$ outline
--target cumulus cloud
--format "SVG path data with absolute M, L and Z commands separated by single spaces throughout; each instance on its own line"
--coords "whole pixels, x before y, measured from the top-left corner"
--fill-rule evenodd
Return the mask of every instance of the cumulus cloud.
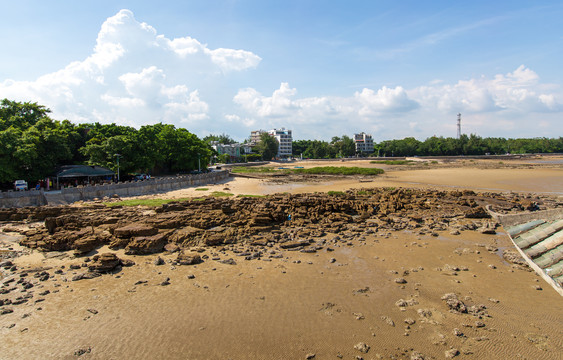
M 248 70 L 256 68 L 262 60 L 258 55 L 244 49 L 214 48 L 190 36 L 168 38 L 153 27 L 136 19 L 130 10 L 121 10 L 102 24 L 91 54 L 81 61 L 75 61 L 58 71 L 41 76 L 34 81 L 3 80 L 0 84 L 0 96 L 15 100 L 37 102 L 52 109 L 54 118 L 82 122 L 117 123 L 134 126 L 163 122 L 185 127 L 198 134 L 225 132 L 238 139 L 248 136 L 250 130 L 286 127 L 291 128 L 298 139 L 329 138 L 333 136 L 363 131 L 371 132 L 378 140 L 408 136 L 426 137 L 434 135 L 455 136 L 455 115 L 463 112 L 463 130 L 483 135 L 510 136 L 506 129 L 536 136 L 549 136 L 561 132 L 560 117 L 563 110 L 563 95 L 560 86 L 543 82 L 537 73 L 523 65 L 511 72 L 450 82 L 434 79 L 426 85 L 413 87 L 397 86 L 366 87 L 342 96 L 324 95 L 302 97 L 297 89 L 281 78 L 279 88 L 262 93 L 255 89 L 257 81 Z M 239 71 L 248 76 L 232 76 Z
M 363 116 L 394 112 L 407 112 L 418 107 L 418 103 L 410 98 L 409 97 L 404 89 L 400 86 L 393 89 L 384 86 L 376 92 L 373 90 L 365 88 L 359 94 L 358 92 L 354 95 L 357 100 L 362 106 L 359 110 L 359 114 Z
M 522 118 L 531 113 L 557 113 L 563 111 L 561 103 L 561 95 L 554 91 L 554 87 L 540 82 L 539 76 L 529 68 L 520 65 L 515 71 L 505 74 L 498 74 L 491 78 L 482 77 L 466 80 L 461 80 L 454 84 L 448 84 L 442 81 L 432 81 L 430 85 L 406 89 L 400 86 L 392 88 L 384 86 L 379 89 L 366 88 L 347 97 L 313 97 L 301 98 L 297 97 L 297 89 L 290 87 L 288 83 L 282 83 L 270 96 L 262 94 L 252 88 L 241 89 L 233 99 L 234 103 L 238 105 L 241 112 L 251 116 L 264 127 L 291 127 L 297 129 L 296 136 L 301 132 L 308 135 L 325 133 L 331 136 L 359 131 L 380 132 L 389 137 L 442 135 L 447 136 L 455 136 L 455 117 L 458 112 L 464 113 L 464 123 L 471 132 L 484 134 L 488 131 L 503 131 L 533 124 L 524 124 L 517 118 Z
M 6 80 L 0 84 L 1 96 L 22 101 L 35 101 L 52 108 L 54 118 L 67 118 L 74 121 L 98 121 L 103 123 L 120 122 L 137 126 L 161 121 L 181 125 L 187 122 L 193 125 L 204 125 L 201 121 L 209 118 L 210 105 L 207 99 L 212 99 L 212 94 L 200 91 L 213 78 L 222 78 L 232 72 L 255 68 L 262 59 L 250 51 L 224 48 L 213 49 L 189 36 L 171 39 L 157 33 L 156 29 L 145 23 L 137 21 L 130 10 L 122 10 L 102 23 L 92 54 L 82 61 L 73 62 L 59 71 L 42 76 L 34 81 L 22 81 Z
M 504 111 L 513 112 L 540 112 L 561 111 L 561 103 L 553 93 L 544 93 L 543 85 L 539 83 L 539 76 L 532 70 L 522 65 L 513 72 L 505 74 L 497 74 L 491 79 L 481 77 L 477 79 L 463 80 L 454 85 L 424 86 L 412 90 L 413 97 L 427 108 L 436 108 L 442 111 L 458 111 L 472 113 L 480 113 Z

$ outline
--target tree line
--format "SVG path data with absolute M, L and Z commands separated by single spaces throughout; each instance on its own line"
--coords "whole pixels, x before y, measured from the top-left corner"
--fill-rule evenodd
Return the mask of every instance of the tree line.
M 51 111 L 44 106 L 28 102 L 16 102 L 5 99 L 0 102 L 0 183 L 6 184 L 20 178 L 32 182 L 53 175 L 57 166 L 75 164 L 100 165 L 116 171 L 118 157 L 121 174 L 140 172 L 155 174 L 168 174 L 191 171 L 207 165 L 217 155 L 208 143 L 214 140 L 224 143 L 236 142 L 226 134 L 210 135 L 202 139 L 182 128 L 160 123 L 135 128 L 113 124 L 88 123 L 74 124 L 67 120 L 54 120 L 49 117 Z M 374 152 L 361 154 L 368 156 L 430 156 L 475 155 L 517 153 L 563 153 L 563 138 L 534 138 L 522 139 L 484 138 L 471 134 L 457 138 L 431 137 L 423 141 L 410 137 L 399 140 L 389 140 L 374 144 Z M 293 157 L 316 158 L 335 158 L 357 156 L 353 138 L 344 135 L 333 137 L 330 142 L 318 140 L 297 140 L 292 143 Z M 271 160 L 277 153 L 278 145 L 275 139 L 265 134 L 260 143 L 253 149 L 255 154 L 245 155 L 246 160 Z
M 483 138 L 473 134 L 468 136 L 464 134 L 459 138 L 448 138 L 432 136 L 421 142 L 413 137 L 396 140 L 387 140 L 374 144 L 374 151 L 361 154 L 356 153 L 354 141 L 345 135 L 341 137 L 333 137 L 331 142 L 316 140 L 299 140 L 293 142 L 293 156 L 314 159 L 360 156 L 402 157 L 407 156 L 448 156 L 471 155 L 498 155 L 510 153 L 515 154 L 538 153 L 563 153 L 563 137 L 555 138 L 519 138 L 515 139 L 497 138 Z
M 443 156 L 466 155 L 498 155 L 510 153 L 515 154 L 538 153 L 563 153 L 563 137 L 555 138 L 519 138 L 515 139 L 497 138 L 483 138 L 474 134 L 468 135 L 463 134 L 458 138 L 430 137 L 423 141 L 420 141 L 412 137 L 399 140 L 390 140 L 379 143 L 374 146 L 374 154 L 382 156 Z
M 50 109 L 36 103 L 11 101 L 5 98 L 0 104 L 0 183 L 9 183 L 18 178 L 33 182 L 53 175 L 57 166 L 75 164 L 100 165 L 116 171 L 118 156 L 121 174 L 140 172 L 156 174 L 166 174 L 197 170 L 200 163 L 205 168 L 213 154 L 209 145 L 185 129 L 162 123 L 143 126 L 138 130 L 132 127 L 113 124 L 87 123 L 76 125 L 67 120 L 60 121 L 49 118 Z

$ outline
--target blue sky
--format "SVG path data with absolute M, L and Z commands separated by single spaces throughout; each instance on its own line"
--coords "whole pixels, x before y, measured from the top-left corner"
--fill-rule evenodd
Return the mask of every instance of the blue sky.
M 462 112 L 462 132 L 495 137 L 558 137 L 563 135 L 563 8 L 561 1 L 481 1 L 463 2 L 441 1 L 177 1 L 157 4 L 153 1 L 44 1 L 3 2 L 0 30 L 3 35 L 0 63 L 0 98 L 37 102 L 51 108 L 53 119 L 68 119 L 74 122 L 114 122 L 137 127 L 158 122 L 172 123 L 202 136 L 211 133 L 226 133 L 241 141 L 254 129 L 291 128 L 296 139 L 323 139 L 363 131 L 371 133 L 377 141 L 412 136 L 422 140 L 430 136 L 455 136 L 456 113 Z

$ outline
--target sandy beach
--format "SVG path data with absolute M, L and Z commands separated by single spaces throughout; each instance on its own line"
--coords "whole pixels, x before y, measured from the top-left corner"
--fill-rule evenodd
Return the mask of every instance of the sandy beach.
M 123 249 L 113 250 L 106 245 L 78 258 L 70 251 L 45 253 L 18 245 L 25 232 L 13 232 L 19 227 L 45 227 L 44 223 L 4 222 L 0 239 L 2 254 L 18 253 L 19 257 L 9 258 L 16 270 L 1 269 L 2 289 L 13 289 L 0 296 L 13 302 L 0 308 L 13 310 L 0 315 L 1 359 L 13 359 L 412 359 L 562 359 L 563 350 L 563 298 L 526 267 L 506 261 L 502 253 L 513 246 L 501 226 L 492 234 L 484 234 L 469 226 L 454 232 L 462 224 L 480 223 L 485 220 L 460 219 L 433 230 L 416 227 L 394 230 L 385 221 L 400 221 L 392 211 L 386 218 L 371 218 L 378 226 L 356 222 L 336 233 L 329 229 L 318 236 L 295 224 L 289 230 L 312 237 L 319 250 L 307 252 L 281 248 L 281 243 L 263 247 L 265 253 L 259 257 L 241 256 L 241 251 L 255 251 L 254 245 L 239 243 L 194 248 L 204 261 L 195 265 L 177 265 L 177 252 L 166 251 L 147 255 L 129 255 Z M 222 183 L 141 197 L 146 198 L 199 198 L 218 190 L 238 195 L 300 194 L 357 189 L 402 188 L 446 191 L 467 190 L 507 194 L 508 198 L 544 197 L 554 204 L 560 203 L 563 195 L 563 164 L 553 163 L 480 161 L 422 165 L 414 169 L 361 162 L 302 162 L 291 166 L 356 166 L 385 168 L 385 174 L 371 178 L 319 178 L 297 182 L 259 178 L 234 177 Z M 94 255 L 108 252 L 135 263 L 98 277 L 73 281 L 88 265 Z M 448 305 L 452 296 L 466 308 L 466 312 Z M 148 218 L 158 215 L 152 209 L 137 209 Z M 13 305 L 19 298 L 27 301 Z M 50 275 L 41 280 L 43 271 Z

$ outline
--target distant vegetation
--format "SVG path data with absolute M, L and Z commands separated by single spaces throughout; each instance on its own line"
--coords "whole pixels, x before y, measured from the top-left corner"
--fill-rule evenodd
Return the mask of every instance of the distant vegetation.
M 233 167 L 230 172 L 237 173 L 271 173 L 276 171 L 278 171 L 271 167 L 246 166 L 241 166 L 237 167 Z
M 536 153 L 563 153 L 563 137 L 555 138 L 533 138 L 523 139 L 485 138 L 473 134 L 469 135 L 463 135 L 459 138 L 430 137 L 423 141 L 410 137 L 398 140 L 389 140 L 374 144 L 373 152 L 360 154 L 364 156 L 394 156 L 398 157 L 411 156 L 441 156 L 501 154 L 511 153 L 515 154 Z M 331 142 L 316 140 L 301 140 L 293 142 L 293 156 L 314 159 L 321 159 L 351 157 L 356 156 L 354 141 L 347 136 L 333 137 Z
M 234 167 L 231 172 L 238 173 L 277 173 L 275 172 L 284 173 L 309 174 L 348 175 L 376 175 L 384 173 L 383 169 L 373 168 L 347 167 L 342 167 L 326 166 L 328 167 L 298 168 L 284 168 L 278 169 L 271 167 Z
M 295 173 L 312 174 L 320 174 L 343 175 L 378 175 L 384 173 L 383 169 L 375 168 L 346 167 L 338 167 L 328 166 L 326 167 L 316 167 L 305 169 L 292 169 L 291 171 Z
M 375 154 L 379 153 L 382 156 L 442 156 L 500 154 L 512 153 L 516 154 L 533 153 L 559 153 L 563 152 L 563 137 L 550 139 L 546 138 L 518 139 L 492 138 L 482 138 L 473 134 L 469 136 L 463 134 L 459 139 L 455 138 L 432 137 L 428 138 L 424 141 L 420 141 L 410 137 L 400 140 L 388 140 L 375 145 Z
M 395 165 L 411 165 L 415 163 L 414 161 L 410 160 L 376 160 L 369 162 L 375 164 Z

